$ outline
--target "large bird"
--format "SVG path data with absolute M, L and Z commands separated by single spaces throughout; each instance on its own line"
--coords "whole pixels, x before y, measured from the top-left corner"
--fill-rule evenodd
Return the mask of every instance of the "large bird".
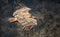
M 28 30 L 32 29 L 33 27 L 37 25 L 37 21 L 33 15 L 28 12 L 32 9 L 27 7 L 23 7 L 20 9 L 16 10 L 13 14 L 14 18 L 9 18 L 8 21 L 11 22 L 15 22 L 16 21 L 20 23 L 23 27 L 23 29 Z

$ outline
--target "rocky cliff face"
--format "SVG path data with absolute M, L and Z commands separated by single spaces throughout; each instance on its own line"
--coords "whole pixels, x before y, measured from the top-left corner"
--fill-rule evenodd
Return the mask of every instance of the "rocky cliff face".
M 0 0 L 0 37 L 60 37 L 60 0 L 48 0 L 50 1 L 46 0 Z M 22 3 L 20 2 L 25 3 L 23 4 L 32 9 L 30 12 L 32 15 L 36 16 L 38 24 L 39 25 L 35 27 L 29 31 L 22 30 L 21 25 L 20 27 L 19 23 L 15 22 L 17 23 L 12 23 L 4 21 L 4 19 L 2 22 L 2 19 L 9 17 L 14 17 L 12 15 L 14 11 L 15 11 L 21 8 L 19 4 Z

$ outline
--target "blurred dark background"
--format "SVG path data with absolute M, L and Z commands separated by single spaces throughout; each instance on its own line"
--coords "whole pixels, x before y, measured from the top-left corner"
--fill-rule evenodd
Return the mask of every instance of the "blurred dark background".
M 0 37 L 60 37 L 60 0 L 0 0 Z M 19 24 L 20 23 L 15 22 L 17 23 L 13 23 L 7 22 L 4 20 L 2 22 L 2 19 L 9 17 L 14 17 L 12 15 L 15 10 L 20 9 L 20 5 L 18 4 L 23 3 L 25 3 L 23 4 L 30 8 L 33 9 L 29 12 L 35 16 L 39 17 L 38 18 L 37 21 L 38 19 L 38 26 L 34 28 L 29 31 L 21 30 L 21 28 Z M 42 18 L 41 19 L 41 17 L 42 17 Z

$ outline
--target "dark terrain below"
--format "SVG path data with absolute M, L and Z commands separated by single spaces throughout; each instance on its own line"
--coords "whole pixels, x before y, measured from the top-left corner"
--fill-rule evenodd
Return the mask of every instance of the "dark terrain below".
M 60 37 L 60 0 L 0 0 L 0 37 Z M 20 28 L 19 23 L 15 22 L 17 23 L 13 23 L 2 21 L 2 19 L 9 17 L 14 17 L 12 15 L 15 10 L 20 9 L 20 5 L 19 5 L 21 2 L 25 4 L 23 5 L 25 5 L 33 10 L 30 11 L 31 14 L 37 17 L 38 22 L 38 26 L 35 27 L 29 31 L 21 30 L 21 26 Z

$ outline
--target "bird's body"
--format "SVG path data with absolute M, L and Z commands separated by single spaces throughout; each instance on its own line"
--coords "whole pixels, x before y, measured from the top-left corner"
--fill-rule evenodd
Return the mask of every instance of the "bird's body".
M 37 20 L 33 18 L 35 17 L 28 12 L 31 10 L 31 9 L 27 7 L 24 7 L 20 9 L 15 11 L 13 14 L 14 18 L 14 20 L 19 22 L 23 27 L 23 28 L 28 30 L 37 25 Z M 12 22 L 14 22 L 13 20 Z

